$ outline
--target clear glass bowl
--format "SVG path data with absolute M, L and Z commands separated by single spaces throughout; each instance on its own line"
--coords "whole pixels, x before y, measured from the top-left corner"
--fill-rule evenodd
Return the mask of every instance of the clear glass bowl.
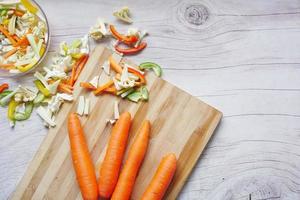
M 33 0 L 29 0 L 30 2 L 38 8 L 37 16 L 42 20 L 45 21 L 46 27 L 47 27 L 47 31 L 45 37 L 45 42 L 46 48 L 44 53 L 40 58 L 36 64 L 29 70 L 26 72 L 15 73 L 11 73 L 6 70 L 4 70 L 0 69 L 0 78 L 8 78 L 19 77 L 31 72 L 32 71 L 42 62 L 46 55 L 48 51 L 50 43 L 50 29 L 48 21 L 46 15 L 40 6 L 37 2 Z

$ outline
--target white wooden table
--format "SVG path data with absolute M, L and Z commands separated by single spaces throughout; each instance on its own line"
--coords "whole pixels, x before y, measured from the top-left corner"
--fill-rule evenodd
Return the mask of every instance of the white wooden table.
M 155 61 L 163 66 L 165 79 L 216 107 L 224 113 L 223 120 L 181 193 L 179 199 L 300 199 L 300 4 L 300 0 L 254 0 L 250 1 L 236 0 L 182 0 L 126 1 L 83 1 L 39 0 L 49 19 L 52 33 L 51 42 L 51 51 L 56 50 L 60 41 L 70 41 L 85 35 L 98 16 L 105 18 L 125 31 L 128 27 L 117 22 L 111 13 L 115 9 L 127 4 L 132 10 L 135 23 L 131 26 L 149 30 L 150 35 L 147 39 L 149 46 L 142 54 L 131 58 L 137 62 L 143 61 Z M 33 157 L 47 131 L 38 116 L 34 113 L 30 120 L 23 123 L 18 123 L 14 129 L 10 129 L 6 116 L 6 109 L 0 108 L 0 199 L 7 199 L 24 173 L 29 162 Z M 32 84 L 32 74 L 17 80 L 5 80 L 15 86 L 19 84 Z

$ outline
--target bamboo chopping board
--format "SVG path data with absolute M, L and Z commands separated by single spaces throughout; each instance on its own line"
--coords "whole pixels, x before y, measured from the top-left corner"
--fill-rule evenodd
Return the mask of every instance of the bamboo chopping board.
M 149 119 L 152 125 L 151 130 L 151 139 L 147 154 L 139 173 L 135 186 L 132 199 L 139 199 L 152 177 L 160 160 L 166 153 L 173 152 L 177 155 L 178 161 L 178 167 L 175 175 L 165 197 L 166 199 L 175 200 L 193 167 L 196 163 L 222 116 L 221 112 L 197 99 L 160 78 L 155 77 L 152 73 L 147 73 L 147 85 L 150 95 L 148 102 L 133 103 L 110 95 L 106 95 L 95 97 L 92 92 L 89 92 L 79 87 L 80 81 L 89 81 L 96 75 L 103 75 L 101 66 L 111 53 L 108 49 L 98 45 L 93 51 L 88 61 L 75 86 L 74 97 L 76 99 L 81 95 L 89 98 L 91 111 L 88 117 L 81 117 L 81 121 L 85 131 L 86 137 L 95 167 L 98 176 L 99 166 L 104 156 L 107 142 L 109 138 L 112 126 L 106 123 L 106 119 L 111 119 L 113 116 L 113 111 L 114 101 L 119 101 L 120 112 L 129 111 L 133 118 L 128 145 L 130 145 L 139 127 L 144 119 Z M 12 199 L 34 199 L 38 200 L 45 199 L 81 199 L 81 195 L 77 183 L 71 160 L 68 134 L 67 129 L 67 119 L 68 113 L 76 111 L 78 100 L 71 103 L 65 103 L 57 116 L 57 126 L 49 131 L 23 177 L 12 196 Z

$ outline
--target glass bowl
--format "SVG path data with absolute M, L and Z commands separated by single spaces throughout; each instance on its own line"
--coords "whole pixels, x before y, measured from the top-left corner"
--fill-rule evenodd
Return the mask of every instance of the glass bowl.
M 36 64 L 29 70 L 25 72 L 13 73 L 10 72 L 6 70 L 0 69 L 0 78 L 8 78 L 19 77 L 31 72 L 37 67 L 39 66 L 39 65 L 44 59 L 48 51 L 50 44 L 50 29 L 48 21 L 46 15 L 39 4 L 34 0 L 29 0 L 32 4 L 38 8 L 38 10 L 36 14 L 39 18 L 45 22 L 47 30 L 45 34 L 45 43 L 46 47 L 44 52 L 42 56 L 41 56 Z

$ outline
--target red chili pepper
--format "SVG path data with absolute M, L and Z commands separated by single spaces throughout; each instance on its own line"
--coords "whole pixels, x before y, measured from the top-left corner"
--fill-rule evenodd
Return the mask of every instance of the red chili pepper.
M 124 35 L 123 35 L 118 32 L 117 31 L 113 25 L 110 25 L 110 30 L 113 36 L 118 40 L 128 45 L 134 45 L 134 42 L 135 44 L 138 40 L 138 37 L 133 35 L 128 36 Z
M 115 47 L 116 51 L 120 52 L 118 53 L 123 53 L 124 55 L 128 55 L 135 54 L 143 50 L 147 45 L 147 43 L 143 42 L 141 43 L 140 44 L 140 45 L 136 47 L 126 49 L 120 48 L 117 44 Z
M 9 85 L 6 83 L 2 83 L 4 84 L 0 85 L 0 93 L 1 93 L 5 90 L 9 88 Z

